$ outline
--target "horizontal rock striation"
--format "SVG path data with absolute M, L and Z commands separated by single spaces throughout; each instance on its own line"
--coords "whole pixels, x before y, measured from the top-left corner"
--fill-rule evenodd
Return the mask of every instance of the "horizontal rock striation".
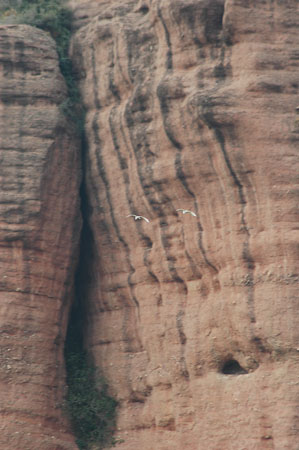
M 66 420 L 61 411 L 65 381 L 63 350 L 75 262 L 77 257 L 78 242 L 81 220 L 79 208 L 80 163 L 79 144 L 72 128 L 60 111 L 60 105 L 66 98 L 66 87 L 59 70 L 55 42 L 44 32 L 28 26 L 12 26 L 0 27 L 0 199 L 0 334 L 1 338 L 0 359 L 0 409 L 1 419 L 0 448 L 10 450 L 57 450 L 76 448 Z
M 296 186 L 298 170 L 298 121 L 296 114 L 298 87 L 298 24 L 295 20 L 296 1 L 253 2 L 246 0 L 168 0 L 118 1 L 109 2 L 71 2 L 77 22 L 72 52 L 87 113 L 86 130 L 88 147 L 85 160 L 90 232 L 89 275 L 85 296 L 89 304 L 87 340 L 96 362 L 103 371 L 120 403 L 117 435 L 125 440 L 118 449 L 168 450 L 271 449 L 296 449 L 298 444 L 298 313 L 298 200 Z M 178 207 L 195 211 L 197 217 L 177 212 Z M 148 218 L 150 223 L 132 218 L 127 214 L 139 214 Z

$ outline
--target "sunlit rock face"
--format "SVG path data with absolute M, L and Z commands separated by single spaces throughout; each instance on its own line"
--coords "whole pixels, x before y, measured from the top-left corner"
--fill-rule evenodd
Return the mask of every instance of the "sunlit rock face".
M 298 130 L 296 115 L 298 84 L 298 26 L 295 22 L 296 2 L 232 0 L 164 0 L 79 2 L 72 0 L 76 21 L 72 52 L 87 113 L 86 126 L 87 145 L 85 163 L 90 238 L 88 275 L 85 298 L 89 305 L 89 318 L 86 330 L 89 348 L 120 403 L 117 436 L 125 440 L 118 449 L 168 450 L 173 449 L 295 449 L 298 444 L 298 320 L 296 311 L 298 239 L 296 189 Z M 126 216 L 132 213 L 148 217 L 149 223 Z M 180 207 L 196 212 L 196 217 L 176 211 Z
M 85 269 L 79 286 L 88 310 L 86 345 L 120 403 L 116 436 L 122 439 L 119 450 L 298 449 L 298 280 L 298 201 L 296 187 L 298 171 L 298 30 L 296 1 L 201 0 L 87 1 L 71 0 L 75 18 L 72 56 L 87 113 L 84 164 L 85 191 L 83 208 L 85 224 L 80 267 Z M 0 246 L 0 317 L 1 349 L 0 358 L 1 420 L 0 448 L 12 450 L 60 450 L 77 448 L 61 410 L 64 391 L 63 347 L 77 255 L 80 225 L 79 200 L 80 168 L 77 136 L 61 113 L 61 103 L 66 99 L 66 88 L 59 70 L 55 45 L 46 33 L 26 26 L 0 26 Z M 150 220 L 136 220 L 128 214 L 140 214 Z M 195 216 L 175 210 L 183 208 L 195 212 Z
M 0 365 L 0 403 L 1 419 L 0 448 L 10 450 L 32 450 L 75 449 L 74 440 L 61 409 L 64 395 L 65 378 L 63 355 L 63 348 L 70 303 L 70 291 L 73 285 L 73 276 L 78 250 L 78 242 L 81 223 L 79 207 L 80 162 L 79 143 L 73 129 L 61 112 L 59 105 L 66 99 L 66 88 L 59 70 L 55 43 L 46 32 L 27 26 L 0 26 L 0 247 L 0 330 L 1 342 Z

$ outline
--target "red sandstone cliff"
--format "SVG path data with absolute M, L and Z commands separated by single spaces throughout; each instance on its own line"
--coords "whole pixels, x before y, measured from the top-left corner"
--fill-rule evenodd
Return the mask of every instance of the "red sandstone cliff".
M 0 185 L 0 344 L 0 446 L 1 450 L 37 450 L 72 449 L 76 448 L 61 410 L 65 390 L 63 348 L 69 308 L 71 299 L 70 290 L 73 284 L 74 266 L 78 250 L 78 240 L 81 221 L 79 207 L 80 159 L 78 141 L 73 131 L 60 111 L 59 106 L 66 96 L 65 84 L 59 71 L 55 43 L 46 33 L 28 26 L 0 26 Z
M 88 233 L 84 240 L 90 244 L 84 254 L 89 282 L 80 288 L 89 307 L 85 342 L 120 403 L 117 436 L 125 440 L 116 447 L 121 450 L 211 450 L 298 449 L 299 434 L 298 423 L 298 200 L 295 181 L 298 174 L 298 60 L 298 23 L 296 19 L 296 1 L 204 0 L 71 0 L 76 20 L 72 54 L 87 112 L 85 169 Z M 78 192 L 80 173 L 77 140 L 58 109 L 67 92 L 59 72 L 54 44 L 46 34 L 31 27 L 0 27 L 1 98 L 0 140 L 1 350 L 0 358 L 1 418 L 0 448 L 6 450 L 77 449 L 61 411 L 64 387 L 63 346 L 75 267 L 80 223 Z M 131 213 L 147 216 L 151 223 L 126 217 Z M 195 211 L 196 217 L 176 212 L 177 207 Z
M 97 364 L 103 369 L 115 396 L 119 399 L 118 435 L 126 441 L 117 448 L 147 450 L 298 449 L 298 332 L 298 209 L 296 183 L 298 172 L 298 126 L 296 120 L 298 85 L 298 22 L 296 18 L 296 1 L 179 0 L 71 2 L 78 23 L 73 43 L 73 57 L 81 76 L 80 85 L 87 112 L 86 130 L 87 134 L 86 175 L 94 249 L 90 262 L 91 281 L 85 291 L 90 304 L 87 342 Z M 150 218 L 150 224 L 125 217 L 132 212 Z M 193 210 L 198 216 L 176 214 L 177 207 Z

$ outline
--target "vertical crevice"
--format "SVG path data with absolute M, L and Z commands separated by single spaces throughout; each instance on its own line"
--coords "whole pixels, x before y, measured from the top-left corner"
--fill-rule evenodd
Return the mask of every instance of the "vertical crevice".
M 158 7 L 158 11 L 157 9 L 158 16 L 161 21 L 162 25 L 164 29 L 165 37 L 165 39 L 168 49 L 166 57 L 166 69 L 168 70 L 172 70 L 173 68 L 173 63 L 172 46 L 170 38 L 170 34 L 165 21 L 162 15 L 161 8 L 161 2 L 159 2 Z
M 255 264 L 250 251 L 250 234 L 248 225 L 246 219 L 246 210 L 247 202 L 244 191 L 244 187 L 239 176 L 233 166 L 228 154 L 224 135 L 221 129 L 221 125 L 215 120 L 214 115 L 211 109 L 212 105 L 207 104 L 202 106 L 203 111 L 202 116 L 203 119 L 208 128 L 212 130 L 217 141 L 229 173 L 237 189 L 241 211 L 241 217 L 242 231 L 244 232 L 244 236 L 242 258 L 248 270 L 246 286 L 247 288 L 247 300 L 249 317 L 251 323 L 256 323 L 254 299 L 254 274 Z
M 87 141 L 85 133 L 85 112 L 75 78 L 73 78 L 74 89 L 77 94 L 80 106 L 77 110 L 80 115 L 79 119 L 81 136 L 81 161 L 82 179 L 80 189 L 80 207 L 82 222 L 82 226 L 79 244 L 79 256 L 74 278 L 73 301 L 70 312 L 64 352 L 65 357 L 67 389 L 66 402 L 66 409 L 79 450 L 93 447 L 100 448 L 113 446 L 115 443 L 113 435 L 115 430 L 117 402 L 108 394 L 108 384 L 98 368 L 94 364 L 93 356 L 88 352 L 88 345 L 86 339 L 89 322 L 88 318 L 90 309 L 89 296 L 89 288 L 93 281 L 93 264 L 95 248 L 95 242 L 90 220 L 92 209 L 89 202 L 86 179 L 88 168 Z
M 83 177 L 80 189 L 82 224 L 78 263 L 75 275 L 73 295 L 73 303 L 70 313 L 65 345 L 66 380 L 67 384 L 66 409 L 76 440 L 79 449 L 89 449 L 91 445 L 109 446 L 114 444 L 113 434 L 115 429 L 116 408 L 117 403 L 108 393 L 108 385 L 106 381 L 93 364 L 92 359 L 87 350 L 85 339 L 88 322 L 87 318 L 89 306 L 88 301 L 89 286 L 92 281 L 92 265 L 94 249 L 94 239 L 92 230 L 89 223 L 90 210 L 86 188 L 85 175 L 85 154 L 86 142 L 83 135 L 82 142 L 82 167 Z

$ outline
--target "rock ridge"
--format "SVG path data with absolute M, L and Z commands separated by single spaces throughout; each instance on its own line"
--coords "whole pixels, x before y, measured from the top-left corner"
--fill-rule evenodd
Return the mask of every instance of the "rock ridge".
M 0 171 L 0 242 L 1 250 L 0 283 L 1 310 L 0 319 L 1 351 L 0 355 L 1 425 L 0 448 L 12 450 L 23 449 L 34 450 L 73 449 L 77 448 L 66 417 L 62 410 L 65 388 L 65 375 L 63 349 L 71 297 L 81 223 L 79 195 L 80 176 L 80 144 L 69 121 L 61 114 L 60 105 L 67 97 L 67 90 L 59 68 L 55 43 L 45 32 L 26 25 L 0 25 L 0 71 L 1 75 L 0 100 L 0 158 L 1 162 Z

